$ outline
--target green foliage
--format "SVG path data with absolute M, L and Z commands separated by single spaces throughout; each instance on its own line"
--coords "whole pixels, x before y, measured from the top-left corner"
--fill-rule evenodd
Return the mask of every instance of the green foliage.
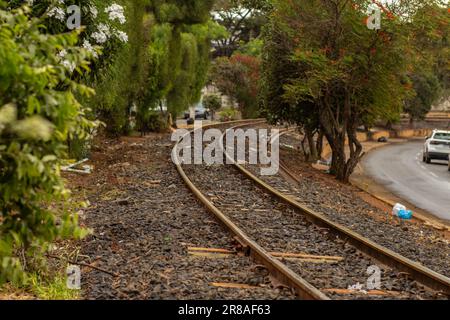
M 221 109 L 222 105 L 221 98 L 217 95 L 208 95 L 203 98 L 203 103 L 204 107 L 212 111 L 217 111 Z
M 415 92 L 415 96 L 407 101 L 407 106 L 406 104 L 405 111 L 410 115 L 412 120 L 423 120 L 431 109 L 432 105 L 440 98 L 441 90 L 439 80 L 436 75 L 432 74 L 424 74 L 416 73 L 410 76 L 413 84 L 413 88 Z
M 215 118 L 215 113 L 222 108 L 222 100 L 220 96 L 213 94 L 211 95 L 207 95 L 203 97 L 203 103 L 204 107 L 210 111 L 213 119 Z
M 237 52 L 241 54 L 255 57 L 260 58 L 261 56 L 264 43 L 262 39 L 258 38 L 254 39 L 253 39 L 247 43 L 241 45 Z
M 241 111 L 244 118 L 253 118 L 258 116 L 258 103 L 257 99 L 259 90 L 260 66 L 260 59 L 250 56 L 237 54 L 230 58 L 224 57 L 217 58 L 214 62 L 209 75 L 210 80 L 222 93 L 227 95 L 236 101 L 239 105 Z
M 220 26 L 210 20 L 209 13 L 214 1 L 194 1 L 152 1 L 151 9 L 153 16 L 151 42 L 149 46 L 151 68 L 153 72 L 149 78 L 150 89 L 147 96 L 147 104 L 141 114 L 148 113 L 148 108 L 154 108 L 165 102 L 173 118 L 200 100 L 201 96 L 201 91 L 205 84 L 209 67 L 210 48 L 211 40 L 224 36 L 225 30 Z
M 102 64 L 97 71 L 89 81 L 96 91 L 96 96 L 84 102 L 94 107 L 95 116 L 105 123 L 107 131 L 110 135 L 116 136 L 126 134 L 130 131 L 130 109 L 134 103 L 140 108 L 146 103 L 146 97 L 148 89 L 148 79 L 151 71 L 150 66 L 149 55 L 147 48 L 150 41 L 150 18 L 146 12 L 146 8 L 149 2 L 144 0 L 120 0 L 116 3 L 123 5 L 126 9 L 126 14 L 127 22 L 123 27 L 128 36 L 128 43 L 115 51 L 114 56 L 106 65 Z
M 365 23 L 367 9 L 371 2 L 367 0 L 352 1 L 338 0 L 300 0 L 296 1 L 276 0 L 271 14 L 271 18 L 264 35 L 265 44 L 263 56 L 264 79 L 262 87 L 263 91 L 264 107 L 272 119 L 288 120 L 299 123 L 310 131 L 319 129 L 325 135 L 333 151 L 332 173 L 340 179 L 347 182 L 361 155 L 362 148 L 356 137 L 356 129 L 362 125 L 371 126 L 376 119 L 396 119 L 403 108 L 405 100 L 413 95 L 408 86 L 407 74 L 410 62 L 414 60 L 415 52 L 411 49 L 411 26 L 406 18 L 421 7 L 414 1 L 404 1 L 396 4 L 394 13 L 383 13 L 382 30 L 376 31 L 368 29 Z M 349 144 L 350 156 L 345 155 L 345 141 Z
M 138 117 L 137 129 L 144 134 L 148 132 L 166 132 L 169 128 L 168 114 L 155 110 L 149 110 L 146 114 Z
M 219 113 L 220 119 L 220 121 L 225 122 L 236 120 L 237 120 L 237 115 L 238 115 L 237 111 L 233 108 L 225 108 Z
M 430 110 L 433 104 L 437 102 L 441 97 L 447 98 L 450 93 L 450 48 L 449 44 L 450 34 L 450 18 L 447 9 L 439 6 L 435 3 L 431 2 L 426 5 L 416 12 L 413 18 L 413 22 L 411 26 L 411 32 L 413 40 L 413 44 L 412 49 L 416 51 L 415 60 L 411 64 L 409 72 L 409 77 L 412 84 L 411 89 L 414 89 L 414 96 L 406 101 L 406 107 L 404 111 L 411 115 L 411 120 L 422 120 Z
M 220 24 L 225 27 L 228 32 L 228 36 L 224 37 L 214 44 L 215 51 L 214 53 L 215 57 L 225 56 L 230 57 L 239 49 L 241 53 L 248 54 L 249 50 L 258 48 L 242 48 L 255 39 L 258 39 L 262 28 L 266 21 L 266 12 L 270 11 L 271 6 L 270 1 L 266 0 L 217 0 L 215 6 L 213 14 L 214 19 Z
M 58 54 L 63 49 L 67 50 L 69 58 L 77 64 L 76 72 L 80 73 L 88 68 L 89 53 L 76 46 L 78 39 L 77 33 L 69 33 L 52 35 L 42 32 L 42 20 L 31 17 L 28 8 L 4 11 L 0 0 L 0 283 L 7 281 L 23 283 L 27 280 L 26 273 L 32 266 L 31 261 L 41 263 L 42 254 L 47 251 L 49 243 L 58 239 L 69 238 L 80 238 L 87 233 L 77 226 L 77 218 L 72 213 L 68 201 L 69 192 L 65 187 L 60 175 L 59 160 L 66 158 L 66 140 L 73 136 L 86 137 L 96 124 L 86 119 L 87 110 L 76 100 L 75 95 L 92 95 L 92 90 L 71 79 Z M 25 254 L 20 257 L 28 260 L 27 271 L 18 256 L 19 250 Z

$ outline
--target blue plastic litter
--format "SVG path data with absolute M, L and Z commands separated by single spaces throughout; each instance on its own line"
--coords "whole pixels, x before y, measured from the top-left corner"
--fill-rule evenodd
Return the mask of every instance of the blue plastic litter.
M 408 220 L 412 219 L 413 213 L 411 210 L 400 210 L 398 213 L 398 217 L 401 219 Z

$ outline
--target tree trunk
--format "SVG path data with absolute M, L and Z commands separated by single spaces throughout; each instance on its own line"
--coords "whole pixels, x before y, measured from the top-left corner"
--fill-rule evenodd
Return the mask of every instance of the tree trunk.
M 332 163 L 330 173 L 336 176 L 338 180 L 346 182 L 345 179 L 346 164 L 345 145 L 345 133 L 343 134 L 338 134 L 332 139 L 332 143 L 329 142 L 332 149 Z
M 318 160 L 319 158 L 317 150 L 315 141 L 314 140 L 314 132 L 311 130 L 306 128 L 305 133 L 308 144 L 309 150 L 309 157 L 307 160 L 310 162 L 314 162 Z
M 318 135 L 318 137 L 316 141 L 316 147 L 318 158 L 320 158 L 322 157 L 323 149 L 323 143 L 324 135 L 322 130 L 319 130 Z
M 344 111 L 341 117 L 333 115 L 331 108 L 325 108 L 320 117 L 320 120 L 323 132 L 332 150 L 332 160 L 330 172 L 333 175 L 339 180 L 343 182 L 348 183 L 351 175 L 356 167 L 361 157 L 362 150 L 362 146 L 357 138 L 357 127 L 356 116 L 352 112 L 350 103 L 346 100 L 343 110 Z M 346 149 L 347 143 L 350 151 L 350 154 L 347 160 Z
M 361 158 L 363 149 L 361 143 L 358 141 L 357 136 L 356 125 L 352 124 L 347 127 L 348 142 L 350 153 L 349 158 L 346 165 L 346 170 L 344 176 L 344 181 L 349 183 L 350 176 L 354 171 Z

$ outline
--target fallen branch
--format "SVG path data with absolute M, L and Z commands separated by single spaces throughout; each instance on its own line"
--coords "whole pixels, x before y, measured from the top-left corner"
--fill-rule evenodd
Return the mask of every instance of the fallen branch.
M 120 277 L 120 274 L 114 273 L 112 272 L 99 267 L 95 266 L 94 265 L 81 262 L 77 262 L 65 259 L 61 257 L 53 255 L 47 254 L 46 257 L 56 259 L 62 261 L 64 260 L 70 264 L 75 265 L 86 267 L 108 274 L 115 277 Z

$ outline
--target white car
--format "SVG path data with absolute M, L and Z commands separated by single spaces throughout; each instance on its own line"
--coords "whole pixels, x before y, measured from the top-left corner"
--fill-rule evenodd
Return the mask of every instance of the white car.
M 426 142 L 424 146 L 423 157 L 423 161 L 427 163 L 431 163 L 431 160 L 435 159 L 442 160 L 449 160 L 450 150 L 450 131 L 434 130 L 432 136 L 427 138 Z

